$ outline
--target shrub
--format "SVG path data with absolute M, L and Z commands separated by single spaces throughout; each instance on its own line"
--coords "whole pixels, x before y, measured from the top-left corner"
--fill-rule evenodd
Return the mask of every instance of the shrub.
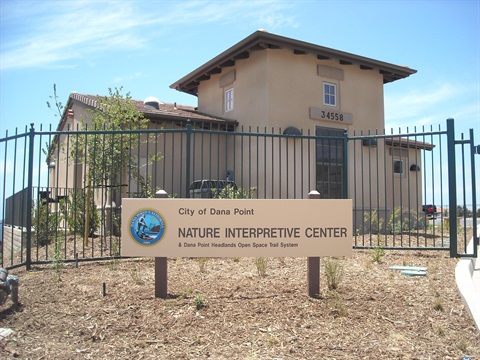
M 347 308 L 344 301 L 339 294 L 335 291 L 331 292 L 332 297 L 328 300 L 330 310 L 333 317 L 335 318 L 347 316 Z
M 436 311 L 443 312 L 444 310 L 444 308 L 440 298 L 436 297 L 433 303 L 433 309 Z
M 372 211 L 367 211 L 364 215 L 364 227 L 368 226 L 370 233 L 375 234 L 379 234 L 382 230 L 384 219 L 380 217 L 378 210 L 370 210 Z
M 56 213 L 51 211 L 50 206 L 47 202 L 39 201 L 33 209 L 32 222 L 33 227 L 35 232 L 35 237 L 37 245 L 41 246 L 45 246 L 51 243 L 56 238 L 58 231 L 58 225 L 61 219 L 61 217 Z
M 267 258 L 262 257 L 258 257 L 255 259 L 255 263 L 257 270 L 258 274 L 263 277 L 266 276 L 267 270 Z
M 203 296 L 199 294 L 197 295 L 196 295 L 194 300 L 195 304 L 197 310 L 199 310 L 204 307 L 206 306 L 206 302 Z
M 218 192 L 219 191 L 214 190 L 212 194 L 213 198 L 224 199 L 252 199 L 254 195 L 255 191 L 255 189 L 254 188 L 246 189 L 241 187 L 237 188 L 231 185 L 227 185 L 225 188 Z
M 205 273 L 206 271 L 206 265 L 209 259 L 208 257 L 201 257 L 197 259 L 199 267 L 199 269 L 201 273 Z
M 401 207 L 396 207 L 394 210 L 387 223 L 387 230 L 392 234 L 399 234 L 405 231 L 415 230 L 421 228 L 421 218 L 416 211 L 412 210 L 408 210 L 404 211 Z
M 379 247 L 374 247 L 376 248 L 372 249 L 371 254 L 373 262 L 379 263 L 381 262 L 383 257 L 385 254 L 385 252 L 383 248 Z
M 86 219 L 87 196 L 83 190 L 78 191 L 72 191 L 67 199 L 61 202 L 62 213 L 64 213 L 68 224 L 72 232 L 84 238 L 85 231 Z M 100 217 L 99 212 L 94 201 L 93 192 L 90 199 L 90 208 L 88 214 L 89 218 L 88 231 L 88 236 L 91 238 L 98 229 L 100 225 Z
M 342 264 L 335 258 L 331 259 L 327 258 L 323 260 L 323 264 L 325 272 L 327 279 L 327 285 L 329 290 L 337 290 L 338 286 L 343 279 L 345 273 Z

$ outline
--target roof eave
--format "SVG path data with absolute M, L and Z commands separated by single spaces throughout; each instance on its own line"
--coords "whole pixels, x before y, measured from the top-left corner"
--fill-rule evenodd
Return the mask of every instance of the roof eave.
M 184 116 L 174 115 L 155 114 L 149 113 L 144 113 L 145 118 L 146 118 L 153 122 L 159 122 L 157 123 L 166 122 L 185 123 L 189 121 L 196 124 L 206 124 L 225 125 L 237 127 L 239 122 L 235 120 L 221 119 L 205 119 L 201 118 Z
M 297 54 L 314 54 L 320 59 L 336 59 L 343 64 L 358 64 L 362 69 L 366 70 L 377 69 L 383 76 L 385 84 L 394 81 L 407 77 L 417 72 L 416 70 L 410 68 L 389 63 L 337 50 L 301 41 L 261 31 L 257 31 L 215 57 L 209 61 L 172 84 L 170 88 L 174 89 L 194 95 L 197 95 L 198 86 L 202 78 L 207 78 L 214 73 L 218 73 L 223 68 L 231 65 L 234 61 L 247 58 L 250 51 L 272 48 L 283 48 L 287 47 L 294 50 Z
M 390 139 L 388 137 L 385 141 L 386 145 L 393 147 L 400 148 L 410 149 L 421 150 L 431 151 L 436 147 L 434 146 L 436 145 L 425 142 L 423 142 L 415 140 L 410 140 L 407 138 L 402 138 L 398 139 L 394 138 Z

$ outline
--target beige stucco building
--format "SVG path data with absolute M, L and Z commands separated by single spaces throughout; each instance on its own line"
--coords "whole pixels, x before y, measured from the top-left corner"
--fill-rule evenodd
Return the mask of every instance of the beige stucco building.
M 206 178 L 233 178 L 238 185 L 247 188 L 254 187 L 258 198 L 300 198 L 316 188 L 326 198 L 352 197 L 355 209 L 377 209 L 391 212 L 398 205 L 420 210 L 422 200 L 421 150 L 432 150 L 432 145 L 418 141 L 394 136 L 375 139 L 361 138 L 351 141 L 354 136 L 385 128 L 384 109 L 384 85 L 414 74 L 416 70 L 276 35 L 263 31 L 257 31 L 172 84 L 171 88 L 198 97 L 198 108 L 147 101 L 135 101 L 135 105 L 150 121 L 150 129 L 160 124 L 169 129 L 185 128 L 186 119 L 192 120 L 193 128 L 213 127 L 217 131 L 206 141 L 193 141 L 189 175 L 186 179 L 187 166 L 179 157 L 183 151 L 182 134 L 164 135 L 160 140 L 164 157 L 161 166 L 150 166 L 154 186 L 164 188 L 181 196 L 188 196 L 188 182 Z M 95 96 L 72 93 L 58 130 L 74 129 L 80 119 L 88 119 L 88 109 L 97 107 Z M 62 166 L 59 158 L 57 169 L 51 171 L 51 186 L 67 187 L 81 187 L 83 164 Z M 229 137 L 232 133 L 245 134 L 240 140 L 233 140 Z M 143 145 L 139 154 L 152 150 Z M 349 137 L 348 145 L 343 139 L 346 133 Z M 283 134 L 297 134 L 297 137 L 287 137 Z M 127 196 L 131 191 L 123 191 L 122 196 Z
M 244 130 L 252 131 L 299 129 L 304 134 L 314 134 L 322 136 L 342 136 L 344 131 L 350 135 L 385 129 L 383 85 L 416 74 L 416 70 L 260 31 L 257 31 L 174 83 L 170 87 L 198 97 L 198 111 L 227 119 L 236 120 Z M 346 196 L 354 199 L 357 207 L 372 208 L 364 199 L 375 199 L 376 207 L 389 208 L 401 203 L 417 209 L 421 204 L 421 171 L 408 172 L 421 162 L 419 150 L 432 150 L 430 145 L 417 141 L 391 137 L 382 141 L 355 142 L 361 146 L 348 145 L 348 151 L 344 157 L 341 141 L 334 142 L 338 151 L 331 152 L 332 144 L 321 140 L 315 143 L 303 143 L 294 145 L 297 155 L 287 154 L 287 146 L 281 150 L 271 149 L 276 154 L 264 154 L 268 160 L 274 157 L 289 159 L 289 164 L 295 164 L 296 171 L 310 174 L 308 184 L 313 185 L 325 197 L 333 198 Z M 245 184 L 256 186 L 267 178 L 266 184 L 277 183 L 283 178 L 291 176 L 289 172 L 276 172 L 260 164 L 259 169 L 266 169 L 256 177 L 257 184 L 247 181 L 245 172 L 237 166 L 234 174 L 244 174 L 240 181 Z M 313 189 L 305 189 L 305 182 L 287 183 L 284 179 L 282 188 L 273 193 L 273 197 L 290 197 L 294 194 L 303 194 Z M 312 147 L 316 158 L 308 161 L 300 158 L 303 147 Z M 361 182 L 353 182 L 354 173 L 363 177 L 363 183 L 373 185 L 364 190 Z M 362 158 L 371 160 L 375 156 L 367 172 L 362 161 L 353 161 Z M 341 178 L 346 168 L 349 174 L 348 185 L 342 184 Z M 258 187 L 261 197 L 269 195 L 270 189 Z M 241 151 L 239 143 L 237 149 L 228 151 Z

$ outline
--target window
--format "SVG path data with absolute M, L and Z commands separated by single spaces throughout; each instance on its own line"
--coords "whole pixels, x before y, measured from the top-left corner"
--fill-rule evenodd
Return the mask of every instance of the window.
M 233 98 L 234 94 L 234 89 L 232 88 L 228 88 L 230 89 L 225 90 L 225 99 L 224 97 L 225 105 L 225 112 L 228 112 L 233 110 L 234 102 Z
M 323 96 L 324 100 L 323 101 L 324 105 L 334 106 L 335 107 L 337 106 L 336 85 L 336 84 L 324 82 L 323 85 Z
M 401 175 L 403 174 L 403 169 L 404 165 L 402 160 L 393 160 L 393 170 L 394 174 Z

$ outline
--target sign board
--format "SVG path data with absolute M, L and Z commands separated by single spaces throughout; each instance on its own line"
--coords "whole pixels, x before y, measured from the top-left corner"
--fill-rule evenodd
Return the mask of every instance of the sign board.
M 352 199 L 313 199 L 297 200 L 241 199 L 131 199 L 125 198 L 122 202 L 122 227 L 121 250 L 122 256 L 179 257 L 306 257 L 323 256 L 350 256 L 352 252 Z
M 329 108 L 310 107 L 310 119 L 329 121 L 345 124 L 353 124 L 353 117 L 352 113 L 342 112 Z

